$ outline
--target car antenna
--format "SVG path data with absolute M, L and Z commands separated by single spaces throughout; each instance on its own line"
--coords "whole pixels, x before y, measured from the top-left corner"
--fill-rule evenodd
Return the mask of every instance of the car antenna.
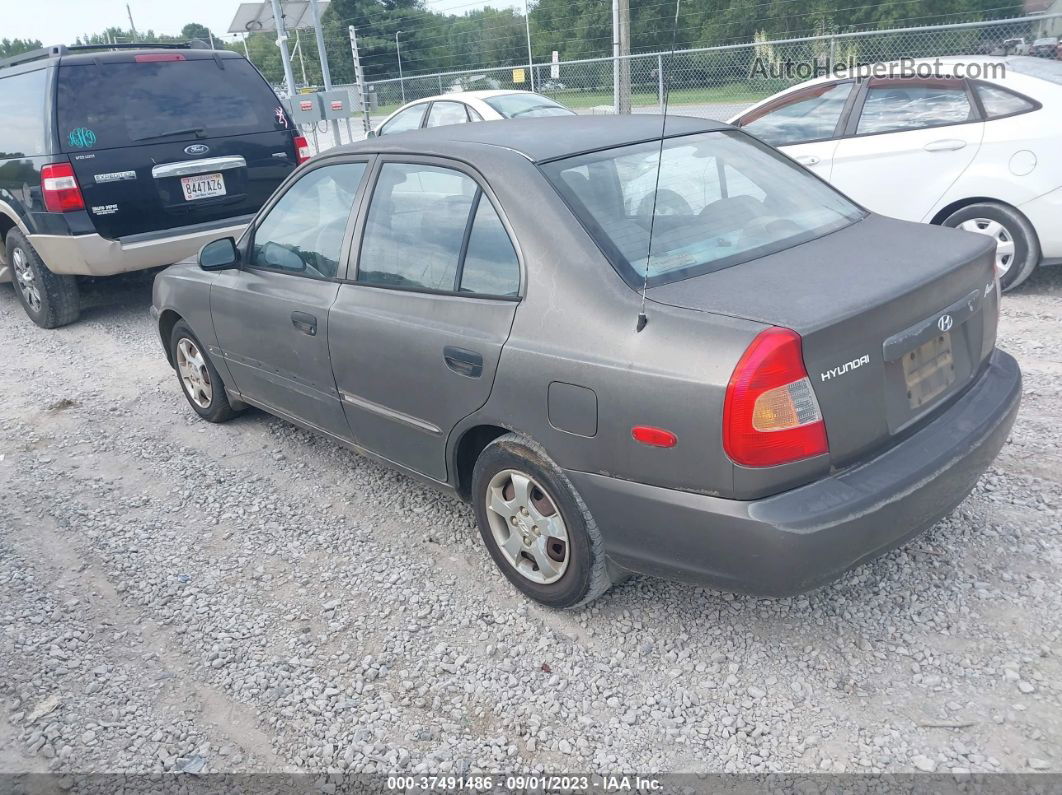
M 660 138 L 657 169 L 653 193 L 652 212 L 650 219 L 649 238 L 641 294 L 641 303 L 636 326 L 636 332 L 640 332 L 646 327 L 648 320 L 646 313 L 646 296 L 648 283 L 659 186 L 666 129 L 667 114 L 670 91 L 670 81 L 662 74 L 660 78 L 664 85 L 663 106 L 663 115 Z M 672 65 L 676 49 L 677 33 L 681 0 L 676 0 L 671 46 L 668 62 L 669 72 Z

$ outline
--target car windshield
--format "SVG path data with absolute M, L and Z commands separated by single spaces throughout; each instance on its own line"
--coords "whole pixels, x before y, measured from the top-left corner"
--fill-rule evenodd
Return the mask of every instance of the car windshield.
M 484 98 L 486 103 L 503 116 L 507 118 L 553 116 L 574 115 L 573 111 L 541 95 L 530 93 L 517 93 Z
M 1034 77 L 1058 84 L 1062 84 L 1062 61 L 1050 60 L 1043 58 L 1013 58 L 1008 61 L 1007 66 L 1017 73 Z
M 90 136 L 96 149 L 125 146 L 136 142 L 196 139 L 281 129 L 287 127 L 287 118 L 269 86 L 249 63 L 242 59 L 211 59 L 132 62 L 107 62 L 64 65 L 59 69 L 58 92 L 58 118 L 61 139 L 65 152 L 81 148 L 84 136 Z
M 782 155 L 741 132 L 721 131 L 671 138 L 665 142 L 657 189 L 660 141 L 641 143 L 545 163 L 544 172 L 624 278 L 639 286 L 647 272 L 650 287 L 726 268 L 821 237 L 863 218 L 862 209 Z M 650 224 L 653 229 L 650 257 Z

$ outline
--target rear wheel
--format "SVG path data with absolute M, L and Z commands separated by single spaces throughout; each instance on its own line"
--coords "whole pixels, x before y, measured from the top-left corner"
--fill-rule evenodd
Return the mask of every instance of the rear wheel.
M 1041 251 L 1035 231 L 1027 219 L 1014 208 L 996 202 L 982 202 L 964 207 L 944 219 L 943 225 L 985 235 L 994 239 L 996 243 L 996 266 L 1000 274 L 1000 285 L 1003 291 L 1011 290 L 1026 280 L 1039 264 Z
M 12 270 L 12 280 L 19 300 L 30 319 L 42 328 L 52 329 L 74 322 L 80 313 L 78 286 L 74 277 L 52 273 L 26 238 L 18 229 L 11 229 L 6 238 L 6 247 Z
M 204 348 L 185 321 L 181 320 L 174 325 L 170 340 L 170 354 L 184 395 L 195 412 L 205 420 L 217 423 L 224 422 L 237 415 L 227 397 L 222 379 L 206 353 Z
M 612 584 L 606 564 L 602 539 L 593 518 L 565 475 L 537 444 L 517 434 L 508 434 L 497 439 L 485 448 L 476 461 L 472 481 L 472 499 L 481 536 L 497 566 L 511 583 L 533 600 L 553 608 L 579 607 L 601 596 Z

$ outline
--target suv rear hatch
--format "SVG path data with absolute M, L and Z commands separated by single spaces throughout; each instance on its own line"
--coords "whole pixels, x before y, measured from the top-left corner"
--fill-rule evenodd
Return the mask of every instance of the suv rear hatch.
M 254 214 L 296 164 L 292 125 L 271 88 L 249 62 L 232 52 L 198 50 L 140 52 L 109 52 L 65 57 L 59 68 L 57 114 L 59 138 L 63 151 L 68 154 L 84 196 L 87 211 L 100 236 L 116 238 Z
M 998 300 L 994 279 L 994 241 L 974 234 L 872 216 L 818 239 L 733 267 L 649 289 L 647 298 L 661 303 L 733 316 L 791 329 L 802 336 L 804 361 L 826 425 L 831 461 L 836 466 L 849 464 L 925 418 L 970 384 L 995 345 Z

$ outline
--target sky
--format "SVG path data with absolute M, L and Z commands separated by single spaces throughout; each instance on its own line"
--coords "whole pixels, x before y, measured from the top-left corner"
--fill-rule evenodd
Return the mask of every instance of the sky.
M 125 0 L 0 0 L 0 38 L 23 38 L 38 39 L 45 45 L 73 43 L 76 37 L 101 31 L 110 26 L 129 28 Z M 190 22 L 200 22 L 216 32 L 226 32 L 240 3 L 236 0 L 129 0 L 137 31 L 153 30 L 157 33 L 177 34 L 184 25 Z M 469 5 L 469 0 L 428 0 L 428 6 L 433 10 L 442 12 L 459 7 L 461 13 L 474 7 Z M 496 0 L 481 4 L 501 7 L 522 4 L 522 0 Z

